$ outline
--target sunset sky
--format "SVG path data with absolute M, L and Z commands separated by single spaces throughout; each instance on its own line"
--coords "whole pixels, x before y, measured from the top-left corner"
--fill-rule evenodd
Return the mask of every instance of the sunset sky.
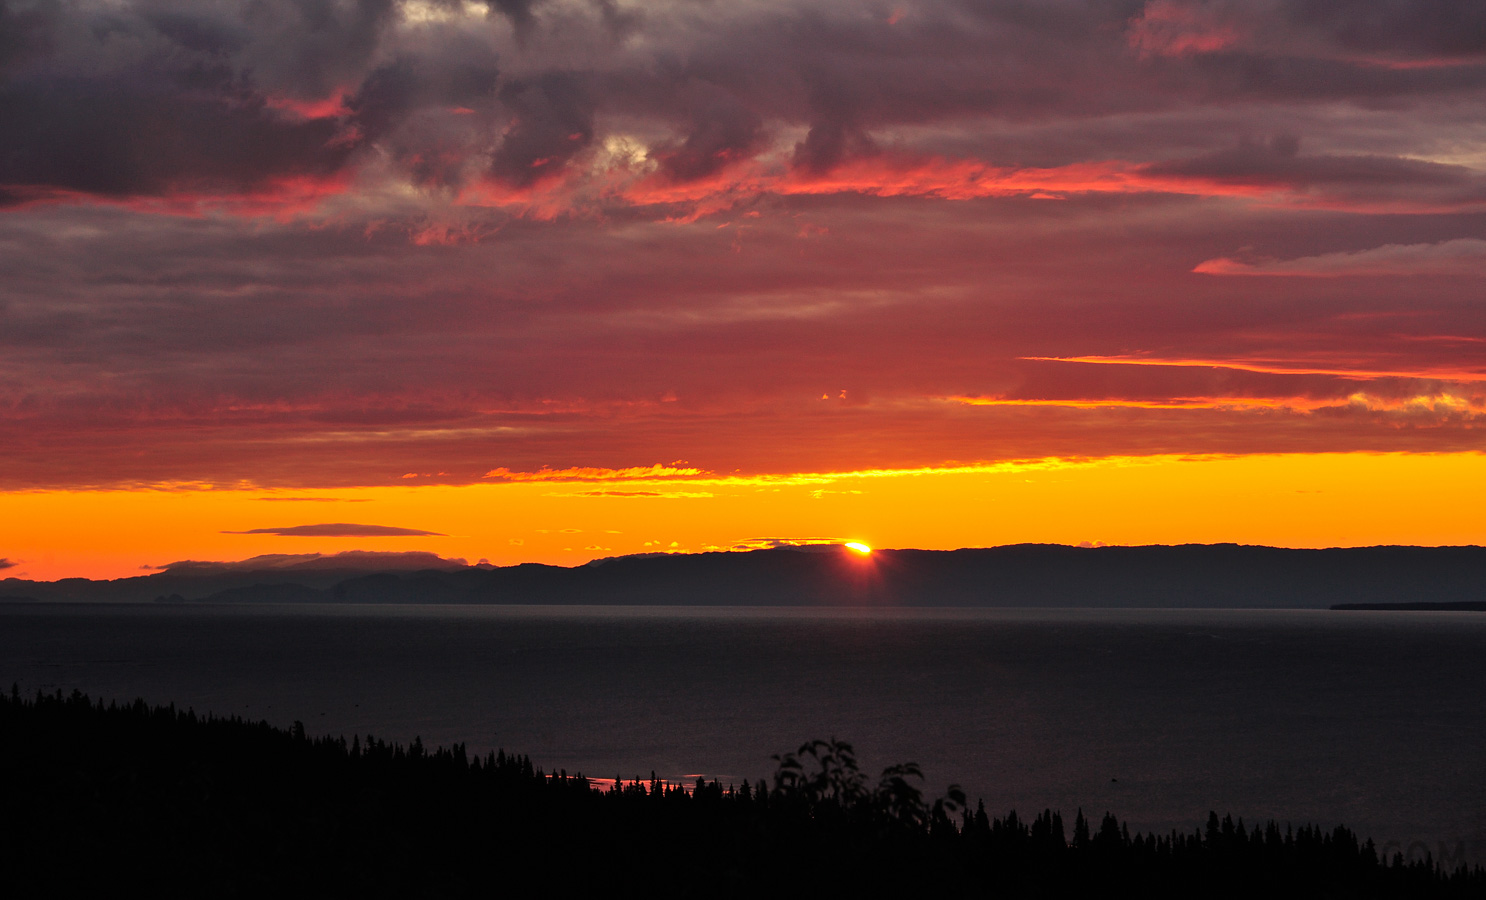
M 934 549 L 1022 542 L 1157 543 L 1236 541 L 1291 546 L 1486 543 L 1486 3 L 1442 0 L 923 0 L 490 0 L 0 0 L 0 577 L 121 577 L 179 560 L 367 550 L 420 550 L 501 564 L 822 540 Z

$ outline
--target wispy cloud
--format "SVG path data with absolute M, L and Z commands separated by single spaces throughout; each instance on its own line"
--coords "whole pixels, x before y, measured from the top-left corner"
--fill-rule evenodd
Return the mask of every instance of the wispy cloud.
M 689 499 L 702 499 L 714 497 L 714 493 L 702 491 L 632 491 L 610 490 L 595 490 L 564 494 L 553 493 L 548 496 L 608 497 L 634 498 Z
M 1486 240 L 1463 238 L 1436 243 L 1412 244 L 1390 244 L 1362 251 L 1338 252 L 1286 260 L 1239 261 L 1229 258 L 1213 258 L 1198 264 L 1192 271 L 1197 273 L 1224 276 L 1277 276 L 1322 278 L 1442 275 L 1471 277 L 1486 280 Z
M 1022 357 L 1030 361 L 1077 363 L 1097 365 L 1185 368 L 1210 368 L 1279 375 L 1323 375 L 1356 380 L 1368 380 L 1388 378 L 1430 379 L 1464 382 L 1486 382 L 1486 371 L 1453 369 L 1376 369 L 1313 365 L 1298 361 L 1227 359 L 1164 358 L 1153 356 L 1077 356 L 1073 357 Z
M 320 524 L 258 528 L 239 531 L 223 531 L 228 534 L 256 534 L 301 537 L 385 537 L 408 536 L 446 536 L 441 533 L 423 530 L 392 526 L 340 523 Z
M 484 478 L 497 481 L 520 482 L 570 482 L 635 481 L 651 481 L 692 477 L 705 474 L 702 469 L 674 464 L 670 465 L 657 464 L 650 466 L 642 466 L 621 468 L 575 467 L 560 469 L 550 469 L 544 468 L 534 471 L 521 472 L 502 467 L 485 472 Z
M 783 538 L 774 537 L 770 538 L 754 538 L 739 540 L 732 545 L 731 549 L 739 551 L 765 549 L 774 549 L 790 547 L 805 548 L 827 548 L 839 546 L 850 540 L 849 538 L 815 537 Z
M 270 502 L 370 502 L 365 498 L 349 498 L 318 496 L 264 496 L 253 498 L 259 501 Z
M 460 558 L 446 558 L 434 553 L 422 551 L 376 551 L 354 550 L 330 554 L 313 553 L 260 555 L 241 560 L 229 561 L 180 560 L 161 566 L 145 566 L 141 568 L 170 571 L 179 574 L 197 572 L 250 571 L 289 569 L 306 570 L 333 570 L 356 569 L 413 571 L 436 568 L 450 569 L 468 566 L 467 560 Z

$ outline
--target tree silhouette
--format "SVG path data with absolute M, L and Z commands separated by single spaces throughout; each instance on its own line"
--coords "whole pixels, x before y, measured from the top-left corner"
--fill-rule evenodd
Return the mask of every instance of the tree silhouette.
M 1029 823 L 1013 813 L 993 819 L 979 803 L 972 815 L 958 787 L 929 804 L 922 795 L 922 769 L 912 762 L 888 766 L 870 791 L 851 745 L 831 737 L 777 756 L 773 790 L 763 781 L 735 789 L 700 779 L 688 790 L 655 775 L 600 790 L 579 773 L 546 773 L 524 755 L 387 742 L 371 735 L 337 738 L 167 707 L 94 703 L 79 693 L 22 698 L 16 688 L 0 699 L 0 767 L 10 776 L 0 797 L 0 866 L 9 896 L 92 896 L 127 883 L 150 895 L 248 897 L 284 892 L 331 897 L 466 897 L 525 891 L 556 896 L 762 896 L 971 894 L 1053 898 L 1106 894 L 1156 898 L 1245 898 L 1281 892 L 1300 896 L 1453 900 L 1486 896 L 1486 870 L 1381 855 L 1347 828 L 1255 826 L 1215 813 L 1189 833 L 1139 834 L 1107 813 L 1094 829 L 1080 810 L 1068 841 L 1060 814 L 1046 809 Z

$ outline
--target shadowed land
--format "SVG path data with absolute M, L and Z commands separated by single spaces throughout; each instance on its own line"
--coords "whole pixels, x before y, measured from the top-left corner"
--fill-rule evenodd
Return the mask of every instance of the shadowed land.
M 16 692 L 0 701 L 0 762 L 12 776 L 0 804 L 0 860 L 10 885 L 29 895 L 71 895 L 126 884 L 159 895 L 485 896 L 490 894 L 695 896 L 920 895 L 949 891 L 971 896 L 1251 897 L 1266 892 L 1323 897 L 1479 897 L 1486 893 L 1486 871 L 1383 858 L 1347 828 L 1253 826 L 1212 815 L 1200 830 L 1162 835 L 1135 834 L 1107 813 L 1097 825 L 1078 813 L 1068 834 L 1060 814 L 1046 810 L 1029 822 L 1012 813 L 993 820 L 952 787 L 936 801 L 925 798 L 917 765 L 890 766 L 874 786 L 858 768 L 850 744 L 817 740 L 780 756 L 772 784 L 621 782 L 600 790 L 580 775 L 545 773 L 524 756 L 501 753 L 471 758 L 464 749 L 390 745 L 372 738 L 310 738 L 298 723 L 291 730 L 144 704 L 103 706 L 78 693 L 22 699 Z
M 1331 609 L 1336 610 L 1365 611 L 1441 611 L 1474 612 L 1486 611 L 1486 601 L 1463 601 L 1459 602 L 1410 602 L 1388 603 L 1348 603 L 1332 605 Z
M 1086 548 L 1055 545 L 1021 545 L 948 551 L 880 550 L 864 556 L 836 546 L 711 553 L 616 557 L 570 568 L 533 564 L 504 567 L 472 566 L 426 554 L 395 554 L 397 566 L 379 554 L 346 554 L 283 564 L 283 558 L 263 558 L 236 563 L 177 563 L 156 574 L 110 581 L 69 579 L 53 582 L 0 580 L 0 593 L 16 599 L 89 602 L 374 603 L 819 606 L 1257 608 L 1324 608 L 1341 604 L 1431 603 L 1433 608 L 1467 609 L 1486 602 L 1486 547 L 1380 547 L 1309 550 L 1219 544 Z

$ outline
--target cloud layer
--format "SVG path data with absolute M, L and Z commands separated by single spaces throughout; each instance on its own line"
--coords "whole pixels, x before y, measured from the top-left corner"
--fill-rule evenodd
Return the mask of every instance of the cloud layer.
M 437 532 L 393 526 L 340 523 L 326 523 L 306 525 L 258 528 L 225 533 L 257 535 L 268 535 L 302 537 L 379 537 L 446 536 Z
M 1463 238 L 1432 244 L 1392 244 L 1361 251 L 1344 251 L 1290 260 L 1267 260 L 1243 262 L 1227 258 L 1207 260 L 1197 265 L 1193 272 L 1215 275 L 1259 275 L 1313 277 L 1357 277 L 1438 275 L 1486 278 L 1486 240 Z
M 504 481 L 636 482 L 673 471 L 717 475 L 846 471 L 1063 455 L 1478 449 L 1486 409 L 1480 289 L 1486 254 L 1486 22 L 1477 3 L 1177 0 L 651 3 L 575 0 L 324 0 L 74 2 L 0 0 L 0 424 L 0 489 L 178 484 L 312 486 Z

